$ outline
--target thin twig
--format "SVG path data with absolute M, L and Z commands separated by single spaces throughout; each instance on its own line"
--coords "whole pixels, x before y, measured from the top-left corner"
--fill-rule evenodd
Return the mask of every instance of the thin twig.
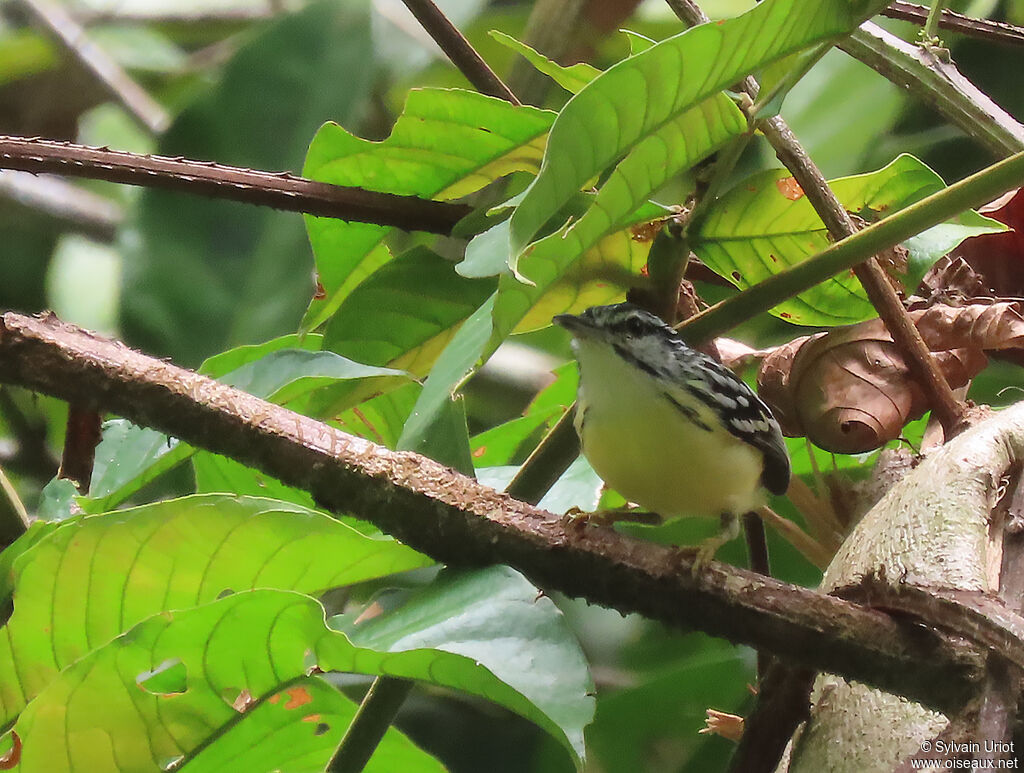
M 464 205 L 377 192 L 314 181 L 287 173 L 274 173 L 191 160 L 130 153 L 35 138 L 0 136 L 0 167 L 36 173 L 51 173 L 187 192 L 309 214 L 449 235 L 456 222 L 469 213 L 470 208 Z
M 961 707 L 975 689 L 979 652 L 907 621 L 714 561 L 694 574 L 691 555 L 659 545 L 630 538 L 611 529 L 584 526 L 496 492 L 432 460 L 410 452 L 394 452 L 212 380 L 46 316 L 38 319 L 8 312 L 0 320 L 0 379 L 72 401 L 90 400 L 93 405 L 257 468 L 285 483 L 308 490 L 322 507 L 368 520 L 411 547 L 455 565 L 507 563 L 525 574 L 542 588 L 561 591 L 625 612 L 636 612 L 672 625 L 690 627 L 769 651 L 787 661 L 847 676 L 948 711 Z
M 431 0 L 402 0 L 412 14 L 469 82 L 482 93 L 502 99 L 516 105 L 521 104 L 515 95 L 503 81 L 499 78 L 460 32 Z
M 339 746 L 329 769 L 335 773 L 358 773 L 363 770 L 413 687 L 413 681 L 387 677 L 377 677 L 364 697 Z
M 16 170 L 0 170 L 0 197 L 43 214 L 55 220 L 60 228 L 78 232 L 100 242 L 113 242 L 124 217 L 121 207 L 112 200 L 54 175 L 36 175 Z
M 971 17 L 944 8 L 938 22 L 938 27 L 980 39 L 1017 45 L 1024 45 L 1024 28 L 1006 23 Z M 923 26 L 929 15 L 929 7 L 899 0 L 895 0 L 880 14 L 887 17 L 913 22 Z
M 964 428 L 964 407 L 955 397 L 949 385 L 877 259 L 871 258 L 852 268 L 866 291 L 868 298 L 883 321 L 894 342 L 903 354 L 911 373 L 928 396 L 933 413 L 941 423 L 947 440 Z M 839 240 L 857 233 L 856 224 L 832 191 L 820 170 L 809 157 L 781 117 L 776 116 L 758 123 L 780 160 L 792 174 L 834 239 Z
M 7 546 L 27 530 L 31 523 L 31 519 L 13 484 L 5 473 L 2 467 L 0 467 L 0 545 Z
M 21 0 L 22 4 L 39 23 L 46 27 L 128 112 L 144 128 L 154 134 L 161 134 L 169 125 L 170 117 L 167 111 L 124 71 L 122 67 L 99 46 L 90 40 L 85 30 L 62 6 L 47 0 Z

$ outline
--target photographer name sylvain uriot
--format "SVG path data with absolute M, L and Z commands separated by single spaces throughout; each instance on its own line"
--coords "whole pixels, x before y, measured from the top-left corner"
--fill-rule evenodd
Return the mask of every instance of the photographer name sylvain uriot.
M 989 739 L 982 741 L 970 741 L 960 742 L 935 739 L 932 743 L 934 752 L 941 754 L 962 754 L 991 753 L 1014 754 L 1014 743 L 1012 742 Z

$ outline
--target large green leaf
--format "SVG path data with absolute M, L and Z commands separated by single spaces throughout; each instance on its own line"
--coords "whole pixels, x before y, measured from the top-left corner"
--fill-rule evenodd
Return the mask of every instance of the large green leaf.
M 496 566 L 481 570 L 465 571 L 445 570 L 436 580 L 398 608 L 354 626 L 344 618 L 334 618 L 332 625 L 341 625 L 355 645 L 392 653 L 431 648 L 464 656 L 486 667 L 490 672 L 528 698 L 534 708 L 527 716 L 558 737 L 581 759 L 583 755 L 583 727 L 593 719 L 593 685 L 584 655 L 557 607 L 522 576 L 508 567 Z M 474 676 L 465 672 L 469 682 L 459 689 L 481 694 Z
M 742 182 L 722 198 L 693 236 L 692 248 L 706 265 L 743 290 L 827 248 L 830 242 L 826 228 L 810 204 L 785 170 L 768 170 Z M 902 155 L 877 172 L 834 180 L 829 184 L 845 208 L 871 223 L 944 188 L 940 176 L 912 156 Z M 772 313 L 794 323 L 808 325 L 832 325 L 853 323 L 877 316 L 858 280 L 847 271 L 777 306 Z M 908 270 L 903 279 L 908 290 L 913 290 L 931 264 L 969 236 L 1003 229 L 1000 225 L 969 210 L 946 223 L 926 231 L 905 243 L 908 253 Z
M 537 169 L 553 114 L 530 107 L 518 107 L 494 98 L 463 90 L 424 89 L 411 91 L 390 136 L 380 143 L 357 138 L 334 123 L 321 127 L 309 148 L 303 174 L 315 180 L 425 198 L 451 199 L 466 195 L 513 171 Z M 312 302 L 302 324 L 305 329 L 314 329 L 332 316 L 358 284 L 391 258 L 383 242 L 391 228 L 310 216 L 305 219 L 316 259 L 321 298 Z
M 173 355 L 181 364 L 194 365 L 207 355 L 241 343 L 263 340 L 295 329 L 315 288 L 311 277 L 312 259 L 301 215 L 152 188 L 145 191 L 140 202 L 138 243 L 126 261 L 122 322 L 129 339 L 151 352 Z M 285 14 L 240 46 L 214 87 L 181 112 L 161 141 L 157 152 L 267 170 L 299 169 L 310 139 L 326 116 L 347 122 L 362 114 L 374 73 L 368 0 L 341 3 L 320 0 L 293 14 Z
M 310 669 L 344 671 L 421 680 L 485 697 L 526 716 L 558 736 L 560 728 L 533 703 L 471 658 L 435 649 L 413 649 L 387 653 L 353 645 L 344 634 L 325 628 L 323 608 L 313 599 L 291 592 L 260 590 L 237 593 L 209 604 L 151 618 L 72 664 L 29 705 L 14 728 L 22 743 L 20 771 L 115 773 L 165 769 L 172 762 L 191 770 L 190 758 L 202 759 L 205 750 L 220 743 L 235 743 L 213 758 L 244 752 L 247 733 L 226 732 L 253 716 L 260 726 L 302 724 L 292 733 L 297 742 L 290 752 L 300 758 L 317 754 L 324 744 L 316 739 L 321 724 L 307 701 Z M 290 721 L 276 716 L 268 723 L 257 711 L 265 703 L 293 712 Z M 263 764 L 251 770 L 273 771 L 272 765 Z
M 417 247 L 384 266 L 356 288 L 331 320 L 324 335 L 324 348 L 371 365 L 399 368 L 421 377 L 428 371 L 457 328 L 493 292 L 493 281 L 464 279 L 455 273 L 453 264 L 424 247 Z
M 273 500 L 211 496 L 193 496 L 99 516 L 89 516 L 67 521 L 19 554 L 12 563 L 14 612 L 0 632 L 0 726 L 7 723 L 65 666 L 149 616 L 165 610 L 180 609 L 213 600 L 225 592 L 260 586 L 314 592 L 431 564 L 429 559 L 385 537 L 369 537 L 322 513 Z
M 182 754 L 182 770 L 188 773 L 218 773 L 231 770 L 258 771 L 287 771 L 291 773 L 322 773 L 355 715 L 357 705 L 321 678 L 313 676 L 292 680 L 278 692 L 256 702 L 241 716 L 233 717 L 211 733 L 211 742 L 191 754 Z M 388 729 L 365 768 L 363 773 L 392 773 L 397 770 L 412 773 L 442 773 L 446 769 L 393 727 Z
M 591 179 L 690 110 L 753 71 L 792 52 L 845 34 L 886 4 L 883 0 L 819 0 L 811 5 L 801 0 L 766 0 L 734 19 L 697 26 L 620 62 L 587 85 L 567 103 L 552 126 L 542 168 L 513 217 L 511 233 L 511 254 L 520 255 L 546 222 L 577 191 Z

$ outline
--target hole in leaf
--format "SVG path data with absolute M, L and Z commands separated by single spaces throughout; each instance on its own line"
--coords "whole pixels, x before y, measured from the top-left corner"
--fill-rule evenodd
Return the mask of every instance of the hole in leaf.
M 136 677 L 136 681 L 140 688 L 154 695 L 166 695 L 181 694 L 187 691 L 187 668 L 180 659 L 175 658 L 166 660 L 151 670 L 140 672 Z

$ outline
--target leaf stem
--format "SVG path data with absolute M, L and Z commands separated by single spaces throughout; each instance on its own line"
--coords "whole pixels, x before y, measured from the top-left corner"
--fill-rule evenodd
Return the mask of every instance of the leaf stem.
M 358 773 L 362 771 L 379 744 L 415 683 L 409 680 L 380 676 L 374 680 L 359 707 L 341 742 L 330 767 L 332 773 Z

